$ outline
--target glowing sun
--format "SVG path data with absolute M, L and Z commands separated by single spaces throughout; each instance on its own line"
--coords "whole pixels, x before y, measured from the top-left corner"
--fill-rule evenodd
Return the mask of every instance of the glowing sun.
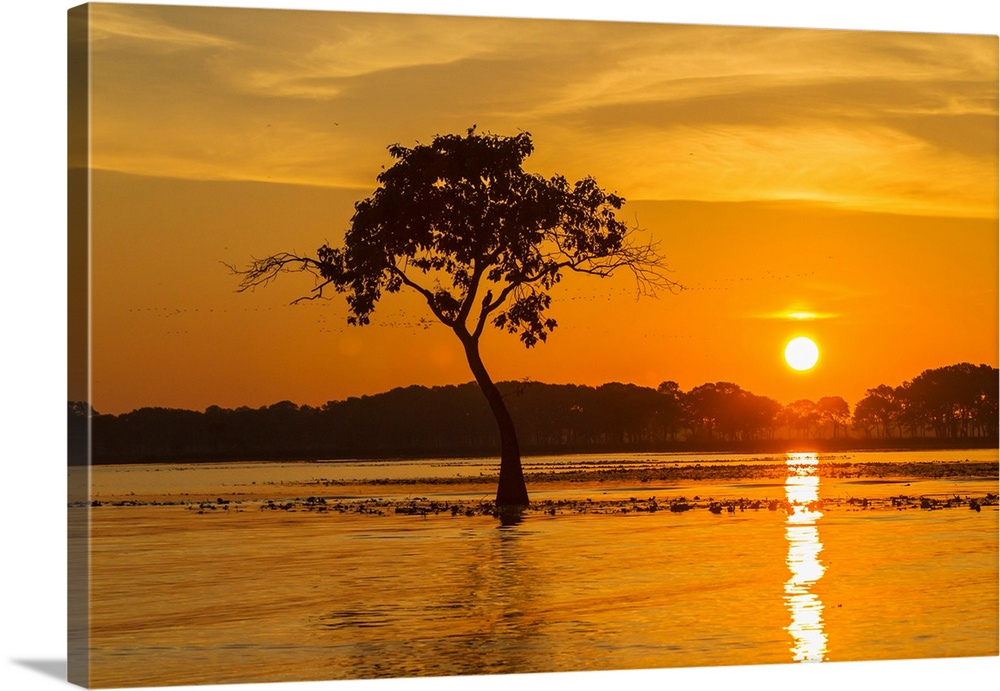
M 817 345 L 810 338 L 802 336 L 793 339 L 786 345 L 784 353 L 787 364 L 795 370 L 803 371 L 811 369 L 817 362 L 819 355 L 819 351 Z

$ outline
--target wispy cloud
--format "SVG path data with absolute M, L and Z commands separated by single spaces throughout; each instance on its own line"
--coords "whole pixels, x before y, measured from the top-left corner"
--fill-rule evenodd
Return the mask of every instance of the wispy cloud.
M 162 50 L 172 51 L 207 48 L 224 48 L 236 46 L 232 40 L 199 30 L 180 28 L 170 22 L 167 15 L 149 11 L 149 7 L 141 7 L 103 3 L 94 3 L 90 5 L 91 39 L 95 48 L 99 50 L 107 47 L 109 43 L 114 44 L 111 49 L 118 49 L 125 43 L 140 44 L 139 51 Z
M 536 136 L 537 151 L 530 164 L 543 172 L 593 174 L 630 198 L 723 200 L 802 199 L 889 211 L 994 216 L 997 208 L 997 54 L 995 37 L 773 29 L 200 8 L 100 6 L 94 15 L 95 55 L 95 162 L 98 166 L 143 173 L 199 178 L 275 180 L 327 185 L 369 186 L 392 142 L 410 143 L 473 125 L 506 133 L 526 128 Z
M 827 312 L 818 312 L 799 310 L 793 310 L 791 311 L 783 311 L 768 313 L 764 313 L 751 315 L 751 318 L 771 320 L 780 320 L 794 322 L 807 322 L 819 320 L 827 320 L 836 318 L 840 315 Z

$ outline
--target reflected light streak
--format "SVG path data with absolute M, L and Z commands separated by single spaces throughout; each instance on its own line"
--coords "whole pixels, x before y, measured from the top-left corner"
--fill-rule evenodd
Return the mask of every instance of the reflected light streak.
M 785 532 L 788 543 L 788 555 L 786 561 L 791 575 L 785 584 L 785 602 L 791 616 L 791 623 L 787 628 L 793 639 L 791 651 L 796 662 L 816 662 L 824 660 L 827 650 L 827 639 L 823 625 L 823 603 L 810 589 L 823 575 L 825 568 L 818 557 L 823 548 L 816 524 L 822 516 L 819 499 L 819 478 L 816 474 L 818 459 L 816 454 L 787 454 L 788 474 L 785 488 L 789 511 Z

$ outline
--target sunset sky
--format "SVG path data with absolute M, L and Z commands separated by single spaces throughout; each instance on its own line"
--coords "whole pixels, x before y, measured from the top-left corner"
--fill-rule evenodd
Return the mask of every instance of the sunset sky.
M 404 294 L 384 296 L 368 328 L 348 327 L 343 298 L 290 305 L 313 286 L 308 276 L 290 275 L 257 292 L 237 294 L 237 279 L 224 267 L 283 250 L 311 253 L 326 241 L 336 246 L 349 224 L 354 202 L 371 195 L 392 143 L 411 145 L 469 128 L 506 135 L 528 130 L 535 144 L 528 171 L 577 179 L 588 174 L 629 200 L 622 215 L 658 242 L 681 292 L 637 301 L 631 278 L 570 277 L 555 289 L 552 314 L 560 324 L 546 343 L 526 351 L 516 338 L 493 330 L 483 337 L 484 358 L 494 378 L 595 385 L 615 381 L 651 386 L 673 379 L 685 390 L 709 381 L 728 381 L 783 402 L 838 394 L 854 405 L 870 386 L 899 384 L 926 369 L 965 361 L 998 365 L 998 45 L 996 36 L 897 33 L 97 4 L 92 6 L 92 404 L 103 414 L 148 407 L 262 406 L 283 400 L 312 405 L 412 384 L 458 384 L 472 379 L 456 337 L 429 317 L 421 299 Z M 816 368 L 798 373 L 784 364 L 782 349 L 794 335 L 811 335 L 821 350 Z

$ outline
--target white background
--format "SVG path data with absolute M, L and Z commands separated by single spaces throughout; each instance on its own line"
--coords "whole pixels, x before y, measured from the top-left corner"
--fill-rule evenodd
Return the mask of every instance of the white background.
M 66 651 L 65 464 L 66 341 L 65 64 L 66 11 L 76 3 L 50 0 L 17 0 L 5 3 L 2 18 L 3 79 L 0 85 L 3 123 L 0 247 L 2 382 L 0 386 L 0 461 L 8 467 L 0 482 L 0 499 L 3 545 L 0 561 L 2 651 L 0 655 L 0 688 L 27 691 L 64 687 Z M 998 11 L 991 0 L 954 0 L 918 3 L 913 0 L 842 0 L 837 2 L 688 0 L 683 3 L 619 0 L 613 2 L 537 0 L 410 0 L 263 1 L 175 3 L 261 7 L 697 23 L 998 34 Z M 512 683 L 523 688 L 641 686 L 714 688 L 732 683 L 744 688 L 842 689 L 846 686 L 927 689 L 973 687 L 1000 677 L 1000 658 L 962 660 L 771 666 L 508 677 L 480 677 L 404 681 L 312 682 L 293 686 L 278 684 L 225 685 L 212 688 L 281 691 L 316 689 L 413 691 L 505 688 Z

